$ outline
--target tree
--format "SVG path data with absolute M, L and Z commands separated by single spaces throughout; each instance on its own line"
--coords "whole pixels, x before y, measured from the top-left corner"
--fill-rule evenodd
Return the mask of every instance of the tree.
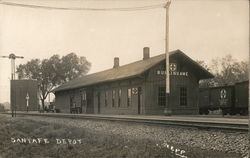
M 48 59 L 42 59 L 44 60 L 37 59 L 33 59 L 25 64 L 20 64 L 17 68 L 17 72 L 19 79 L 34 79 L 38 81 L 39 92 L 40 96 L 39 96 L 41 100 L 43 109 L 44 109 L 44 102 L 48 95 L 51 91 L 54 88 L 62 84 L 80 76 L 84 75 L 90 70 L 91 64 L 85 57 L 78 57 L 75 53 L 71 53 L 67 55 L 62 57 L 61 59 L 59 55 L 54 55 Z
M 208 71 L 210 71 L 210 70 L 209 66 L 205 63 L 205 61 L 200 60 L 196 60 L 196 62 Z
M 211 86 L 230 85 L 234 84 L 234 83 L 243 81 L 248 80 L 248 62 L 244 61 L 240 61 L 240 62 L 235 59 L 233 59 L 231 55 L 226 55 L 226 56 L 222 58 L 218 58 L 212 59 L 212 60 L 209 66 L 202 61 L 202 62 L 197 61 L 204 67 L 207 67 L 210 72 L 216 76 L 212 79 L 204 80 L 200 82 L 200 86 L 203 87 Z
M 211 87 L 209 86 L 213 85 L 213 79 L 203 79 L 205 80 L 200 80 L 199 84 L 201 88 L 202 87 Z M 197 60 L 195 61 L 205 69 L 210 72 L 212 72 L 209 67 L 205 62 L 206 61 L 199 60 Z

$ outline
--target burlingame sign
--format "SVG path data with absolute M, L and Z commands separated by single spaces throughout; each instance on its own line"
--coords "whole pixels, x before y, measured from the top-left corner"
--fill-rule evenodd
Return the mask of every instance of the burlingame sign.
M 175 63 L 171 63 L 169 67 L 169 71 L 170 69 L 169 74 L 169 75 L 178 76 L 188 76 L 188 72 L 180 72 L 176 71 L 177 69 L 177 64 Z M 166 73 L 166 71 L 164 70 L 157 70 L 157 75 L 165 75 Z

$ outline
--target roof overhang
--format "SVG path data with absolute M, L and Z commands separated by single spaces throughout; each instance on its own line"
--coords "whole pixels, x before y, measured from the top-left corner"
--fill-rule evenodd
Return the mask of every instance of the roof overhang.
M 68 90 L 85 87 L 98 84 L 115 81 L 116 80 L 126 79 L 134 77 L 139 76 L 154 66 L 165 60 L 165 54 L 161 54 L 161 55 L 156 56 L 146 60 L 146 61 L 143 60 L 129 64 L 122 66 L 118 67 L 120 68 L 111 69 L 96 73 L 87 75 L 80 78 L 75 79 L 56 88 L 50 91 L 54 93 L 58 91 L 63 91 Z M 178 58 L 184 62 L 189 64 L 196 71 L 194 71 L 197 75 L 199 80 L 202 79 L 206 79 L 213 78 L 214 76 L 199 64 L 186 55 L 181 51 L 180 50 L 170 51 L 170 58 Z M 109 78 L 105 77 L 108 75 L 112 77 Z M 112 76 L 117 76 L 118 77 L 114 77 Z M 134 70 L 132 69 L 136 69 L 136 71 Z

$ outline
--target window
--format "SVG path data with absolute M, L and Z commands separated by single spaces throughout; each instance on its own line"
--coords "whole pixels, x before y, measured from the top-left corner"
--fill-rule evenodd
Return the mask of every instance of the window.
M 185 87 L 180 87 L 180 105 L 185 106 L 187 105 L 187 88 Z
M 105 91 L 105 107 L 109 106 L 108 105 L 108 91 Z
M 130 87 L 127 91 L 127 106 L 129 107 L 131 104 L 131 91 Z
M 86 95 L 86 91 L 83 91 L 82 94 L 82 100 L 85 101 L 87 100 Z
M 86 91 L 82 91 L 81 94 L 81 106 L 86 107 L 87 105 L 87 100 Z
M 165 106 L 166 104 L 166 87 L 159 87 L 158 90 L 158 105 L 161 106 Z
M 112 107 L 115 107 L 115 90 L 113 90 L 112 93 Z
M 74 96 L 70 96 L 70 106 L 73 107 L 75 106 L 74 101 Z
M 121 89 L 119 89 L 118 94 L 118 107 L 122 106 L 121 105 L 121 93 L 122 93 Z

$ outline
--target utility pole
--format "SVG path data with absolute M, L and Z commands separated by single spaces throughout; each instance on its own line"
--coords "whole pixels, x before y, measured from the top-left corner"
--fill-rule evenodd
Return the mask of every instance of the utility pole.
M 248 82 L 248 124 L 249 128 L 248 135 L 248 140 L 250 143 L 250 82 L 248 79 L 249 84 Z M 250 78 L 250 54 L 249 57 L 249 62 L 248 60 L 249 64 L 248 69 L 249 69 L 248 74 L 249 72 L 249 80 Z M 250 156 L 250 147 L 249 149 L 248 156 Z M 249 2 L 249 6 L 250 8 L 250 4 Z M 250 32 L 250 29 L 249 30 Z
M 16 56 L 16 55 L 12 53 L 13 54 L 11 54 L 8 56 L 0 56 L 2 58 L 9 58 L 11 61 L 11 75 L 10 88 L 10 92 L 12 93 L 11 88 L 12 90 L 12 82 L 15 83 L 13 82 L 15 79 L 15 60 L 16 58 L 20 58 L 22 59 L 25 57 L 21 56 Z M 10 94 L 10 102 L 11 107 L 12 117 L 16 116 L 16 102 L 14 106 L 13 103 L 11 100 L 12 97 L 11 97 L 13 94 Z M 15 89 L 15 86 L 14 87 Z
M 166 28 L 165 33 L 166 38 L 165 41 L 165 47 L 166 63 L 166 105 L 164 110 L 164 114 L 167 116 L 170 116 L 172 113 L 171 106 L 169 101 L 170 97 L 169 99 L 170 91 L 170 85 L 169 68 L 169 9 L 171 2 L 172 1 L 168 0 L 165 6 L 166 10 L 166 23 L 165 30 Z
M 249 63 L 248 68 L 248 128 L 249 126 L 248 135 L 248 142 L 250 142 L 250 53 L 249 51 L 249 54 L 248 58 L 249 56 L 248 65 Z M 248 145 L 248 157 L 250 157 L 250 148 Z M 250 36 L 250 27 L 249 29 L 249 38 Z M 250 7 L 250 3 L 248 3 L 248 7 Z M 250 38 L 249 40 L 249 45 L 250 43 Z M 249 9 L 248 12 L 250 13 Z M 250 18 L 249 21 L 250 23 Z
M 250 78 L 250 53 L 249 55 L 249 59 L 248 64 L 249 62 L 248 71 L 249 69 L 248 74 L 249 72 L 248 76 L 249 74 L 248 79 L 248 83 L 249 81 L 248 86 L 248 124 L 249 128 L 248 135 L 248 140 L 250 143 L 250 80 L 249 82 Z M 249 152 L 248 153 L 248 157 L 250 157 L 250 149 L 248 146 Z M 249 37 L 250 35 L 250 27 L 249 29 Z M 250 8 L 250 4 L 249 2 L 249 6 Z M 249 43 L 250 45 L 250 41 L 249 39 Z M 250 23 L 250 18 L 249 21 Z

